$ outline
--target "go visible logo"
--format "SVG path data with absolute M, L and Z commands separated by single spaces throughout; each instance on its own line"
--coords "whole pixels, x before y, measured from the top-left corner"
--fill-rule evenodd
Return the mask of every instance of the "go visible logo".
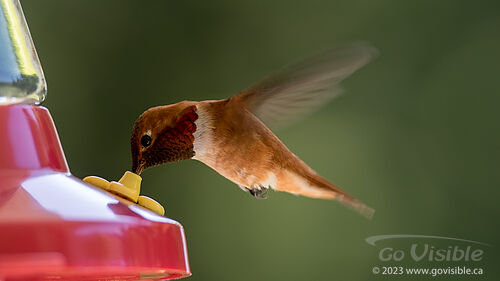
M 365 241 L 372 246 L 376 246 L 376 242 L 384 240 L 403 239 L 410 239 L 413 241 L 408 246 L 398 247 L 393 247 L 389 246 L 383 247 L 379 250 L 378 255 L 379 260 L 384 262 L 395 261 L 397 262 L 409 259 L 416 262 L 423 261 L 436 262 L 449 261 L 453 262 L 468 261 L 477 262 L 482 260 L 484 256 L 484 247 L 491 247 L 491 245 L 481 242 L 449 237 L 423 235 L 403 234 L 397 234 L 395 235 L 379 235 L 366 238 Z M 420 239 L 428 242 L 422 243 L 418 243 Z M 446 242 L 447 246 L 438 246 Z M 430 243 L 427 241 L 439 242 L 440 243 Z M 451 241 L 453 244 L 449 245 Z

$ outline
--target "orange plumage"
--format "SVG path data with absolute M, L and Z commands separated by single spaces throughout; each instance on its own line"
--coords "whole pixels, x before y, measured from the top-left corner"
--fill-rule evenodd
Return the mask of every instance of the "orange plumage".
M 144 112 L 137 120 L 132 131 L 131 144 L 133 165 L 131 170 L 137 174 L 149 167 L 169 162 L 190 159 L 199 160 L 256 197 L 265 197 L 268 188 L 316 198 L 335 199 L 356 210 L 367 217 L 372 217 L 374 210 L 320 176 L 290 151 L 266 125 L 293 118 L 306 111 L 318 107 L 339 93 L 338 83 L 371 60 L 377 54 L 376 49 L 365 43 L 356 43 L 338 47 L 330 51 L 295 65 L 266 79 L 230 99 L 203 101 L 199 102 L 185 101 L 171 105 L 154 107 Z

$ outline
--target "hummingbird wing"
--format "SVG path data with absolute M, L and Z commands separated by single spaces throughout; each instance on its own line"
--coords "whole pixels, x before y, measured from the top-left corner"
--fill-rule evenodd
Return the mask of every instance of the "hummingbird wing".
M 268 126 L 273 127 L 294 121 L 325 104 L 342 92 L 339 83 L 378 55 L 378 50 L 367 42 L 356 42 L 339 46 L 310 58 L 289 66 L 257 83 L 232 98 L 240 102 Z

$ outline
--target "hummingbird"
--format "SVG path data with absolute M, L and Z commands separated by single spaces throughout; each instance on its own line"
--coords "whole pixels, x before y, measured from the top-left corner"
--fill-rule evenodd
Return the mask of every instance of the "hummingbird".
M 181 160 L 192 159 L 200 161 L 257 198 L 266 198 L 269 189 L 315 198 L 334 199 L 353 209 L 369 219 L 375 211 L 342 189 L 323 178 L 287 148 L 283 142 L 269 129 L 286 123 L 320 107 L 342 92 L 339 83 L 377 56 L 378 50 L 367 42 L 357 42 L 338 46 L 317 55 L 288 66 L 235 95 L 227 99 L 198 101 L 182 101 L 174 104 L 152 107 L 143 112 L 134 123 L 131 136 L 132 172 L 140 175 L 147 168 Z

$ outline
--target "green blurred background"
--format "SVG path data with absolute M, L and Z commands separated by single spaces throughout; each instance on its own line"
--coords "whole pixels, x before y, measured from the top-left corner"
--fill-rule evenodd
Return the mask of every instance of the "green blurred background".
M 344 82 L 345 94 L 310 117 L 276 133 L 293 151 L 318 172 L 376 209 L 375 218 L 369 221 L 334 202 L 310 199 L 274 192 L 268 200 L 256 200 L 203 164 L 190 160 L 151 169 L 143 173 L 143 192 L 164 204 L 168 216 L 181 222 L 185 227 L 193 280 L 366 280 L 396 278 L 372 275 L 372 267 L 380 264 L 376 249 L 365 242 L 365 238 L 372 235 L 405 233 L 450 236 L 500 245 L 499 169 L 500 147 L 499 113 L 500 93 L 500 1 L 365 1 L 359 0 L 311 1 L 88 1 L 22 0 L 23 6 L 48 83 L 48 98 L 44 104 L 52 112 L 72 173 L 77 176 L 98 175 L 108 179 L 118 179 L 130 166 L 129 135 L 135 118 L 148 107 L 188 100 L 218 99 L 230 96 L 288 63 L 336 44 L 360 39 L 370 41 L 380 49 L 381 56 Z M 481 279 L 498 280 L 500 259 L 495 247 L 486 249 L 485 260 L 468 266 L 485 268 L 486 274 Z M 452 279 L 478 280 L 478 276 L 453 276 Z M 406 266 L 420 266 L 409 261 Z

